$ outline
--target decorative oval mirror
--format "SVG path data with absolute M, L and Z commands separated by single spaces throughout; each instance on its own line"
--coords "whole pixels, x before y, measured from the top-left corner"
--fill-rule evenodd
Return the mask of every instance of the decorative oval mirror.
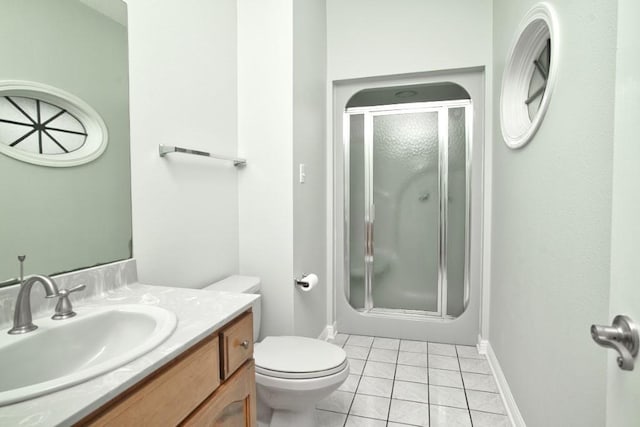
M 19 160 L 43 166 L 58 167 L 74 166 L 90 162 L 100 156 L 106 148 L 108 139 L 106 125 L 97 112 L 85 102 L 75 96 L 54 87 L 38 83 L 22 81 L 0 81 L 0 152 Z
M 508 54 L 503 76 L 500 104 L 500 118 L 502 134 L 506 145 L 513 149 L 521 147 L 530 141 L 540 126 L 548 107 L 557 75 L 559 52 L 559 33 L 555 12 L 548 3 L 538 3 L 526 15 L 520 25 L 515 39 Z

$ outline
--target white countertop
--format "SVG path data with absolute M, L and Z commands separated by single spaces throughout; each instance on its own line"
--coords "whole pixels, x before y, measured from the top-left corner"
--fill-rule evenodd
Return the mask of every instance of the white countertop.
M 78 421 L 186 350 L 249 308 L 258 295 L 229 293 L 191 289 L 154 286 L 139 284 L 129 284 L 97 296 L 77 302 L 74 306 L 86 308 L 119 304 L 139 304 L 156 306 L 168 309 L 176 314 L 178 321 L 175 331 L 159 346 L 137 359 L 108 373 L 71 387 L 40 397 L 6 406 L 0 408 L 0 426 L 40 426 L 69 425 Z M 7 333 L 3 328 L 0 333 Z M 67 362 L 72 364 L 73 360 Z

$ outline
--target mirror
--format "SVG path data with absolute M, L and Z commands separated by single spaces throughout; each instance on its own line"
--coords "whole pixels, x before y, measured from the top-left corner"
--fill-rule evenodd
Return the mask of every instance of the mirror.
M 33 164 L 0 153 L 0 170 L 2 211 L 0 231 L 0 281 L 4 286 L 15 283 L 19 273 L 18 255 L 27 255 L 24 274 L 56 274 L 120 260 L 131 257 L 131 211 L 128 85 L 127 15 L 126 4 L 120 0 L 0 0 L 0 59 L 0 82 L 9 80 L 26 81 L 59 89 L 82 100 L 98 113 L 106 125 L 108 140 L 106 148 L 99 157 L 87 163 L 69 167 L 52 167 Z

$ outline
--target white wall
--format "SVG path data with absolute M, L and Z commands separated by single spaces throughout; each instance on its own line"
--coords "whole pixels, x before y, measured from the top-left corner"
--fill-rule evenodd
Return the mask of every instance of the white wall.
M 489 65 L 491 56 L 491 22 L 492 0 L 459 0 L 454 2 L 438 0 L 404 0 L 400 1 L 378 0 L 327 0 L 327 29 L 328 49 L 327 64 L 329 81 L 343 79 L 439 70 L 474 66 Z
M 262 336 L 293 333 L 293 124 L 293 6 L 292 1 L 268 0 L 238 0 L 238 122 L 239 152 L 248 159 L 248 167 L 241 174 L 239 182 L 240 248 L 240 273 L 262 277 Z
M 610 215 L 612 172 L 613 108 L 616 20 L 616 9 L 612 3 L 595 0 L 556 0 L 550 2 L 557 10 L 560 27 L 560 55 L 558 78 L 545 119 L 533 140 L 520 150 L 509 150 L 502 141 L 496 102 L 494 116 L 493 201 L 491 323 L 490 341 L 525 421 L 529 427 L 555 426 L 601 426 L 605 424 L 605 368 L 606 352 L 593 344 L 588 327 L 597 319 L 607 319 L 609 280 Z M 493 97 L 498 101 L 506 54 L 519 22 L 535 1 L 494 0 L 494 41 L 495 77 Z
M 137 260 L 140 281 L 160 285 L 197 287 L 236 272 L 238 268 L 238 173 L 232 165 L 204 158 L 175 154 L 163 159 L 158 156 L 158 144 L 178 145 L 234 157 L 237 150 L 236 121 L 236 0 L 205 1 L 201 0 L 161 1 L 128 0 L 130 64 L 132 194 L 134 254 Z
M 318 336 L 325 325 L 326 300 L 325 296 L 326 280 L 324 276 L 325 230 L 324 202 L 325 198 L 324 132 L 325 89 L 324 1 L 239 0 L 238 16 L 238 110 L 239 152 L 250 161 L 239 182 L 240 218 L 240 273 L 261 276 L 263 301 L 262 336 L 288 334 Z M 303 273 L 318 272 L 322 283 L 310 293 L 302 293 L 294 288 L 293 279 Z M 305 162 L 308 178 L 305 184 L 298 183 L 298 166 Z
M 293 5 L 293 104 L 293 156 L 294 262 L 294 272 L 298 277 L 304 273 L 316 273 L 320 278 L 318 286 L 309 292 L 294 291 L 294 327 L 296 335 L 317 337 L 326 325 L 327 295 L 326 254 L 327 242 L 325 232 L 327 222 L 326 209 L 326 136 L 325 132 L 326 86 L 326 5 L 324 0 L 296 0 Z M 297 174 L 300 163 L 305 164 L 306 180 L 304 184 L 299 183 Z
M 418 73 L 458 68 L 485 67 L 486 93 L 492 93 L 492 0 L 459 0 L 451 3 L 438 0 L 408 0 L 398 1 L 376 0 L 327 0 L 327 48 L 328 108 L 332 109 L 332 84 L 338 80 Z M 486 96 L 485 101 L 485 118 L 488 124 L 492 119 L 492 97 Z M 333 144 L 330 140 L 327 156 L 329 177 L 333 175 Z M 484 149 L 486 170 L 490 170 L 491 154 L 491 145 L 487 144 Z M 490 205 L 484 208 L 484 228 L 485 234 L 490 226 Z M 484 174 L 485 199 L 490 198 L 490 175 Z M 328 122 L 328 134 L 332 135 L 333 129 L 332 110 L 327 111 Z M 328 216 L 333 216 L 333 200 L 330 193 L 328 201 Z M 327 315 L 331 323 L 336 316 L 331 302 Z M 327 231 L 327 239 L 333 239 L 334 225 L 331 221 Z M 330 248 L 328 273 L 333 273 L 332 259 L 333 254 Z M 485 140 L 490 141 L 491 127 L 486 125 Z M 334 300 L 331 291 L 334 284 L 329 284 L 329 301 Z M 484 239 L 485 256 L 490 243 Z M 333 188 L 333 181 L 329 180 L 329 188 Z M 489 274 L 485 264 L 483 274 Z
M 324 215 L 325 187 L 324 142 L 325 30 L 323 1 L 294 2 L 245 0 L 231 1 L 146 2 L 129 0 L 129 26 L 130 30 L 134 256 L 138 259 L 140 281 L 161 285 L 199 287 L 230 274 L 238 273 L 261 276 L 263 289 L 263 334 L 294 334 L 317 336 L 325 325 L 326 300 Z M 160 160 L 156 151 L 159 143 L 194 148 L 230 156 L 239 155 L 248 159 L 248 166 L 238 171 L 227 163 L 177 154 Z M 312 292 L 295 296 L 295 322 L 293 276 L 314 271 L 320 273 L 322 284 Z M 307 184 L 298 184 L 294 171 L 302 161 L 307 165 Z

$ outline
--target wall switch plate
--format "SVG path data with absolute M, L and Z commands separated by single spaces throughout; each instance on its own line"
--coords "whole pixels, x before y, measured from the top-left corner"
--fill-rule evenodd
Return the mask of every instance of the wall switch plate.
M 301 163 L 299 166 L 299 183 L 304 184 L 306 179 L 305 164 Z

